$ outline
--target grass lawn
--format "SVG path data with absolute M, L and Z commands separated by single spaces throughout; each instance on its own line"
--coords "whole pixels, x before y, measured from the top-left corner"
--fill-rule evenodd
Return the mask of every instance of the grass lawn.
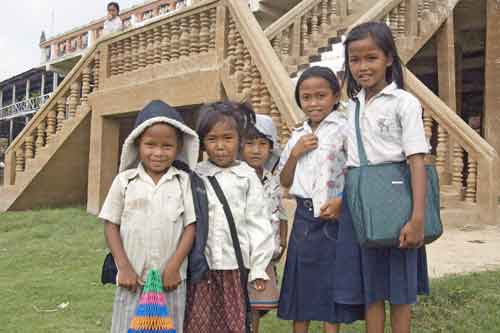
M 0 332 L 18 333 L 43 332 L 51 333 L 66 332 L 108 332 L 114 290 L 112 286 L 103 287 L 98 280 L 103 258 L 107 252 L 103 238 L 101 225 L 94 217 L 87 215 L 81 208 L 69 208 L 18 213 L 5 213 L 0 215 L 0 299 L 2 303 L 0 314 Z M 461 276 L 454 276 L 432 281 L 432 295 L 421 299 L 415 309 L 414 332 L 500 332 L 500 270 Z M 291 332 L 290 323 L 277 320 L 274 314 L 266 316 L 261 331 L 265 333 Z M 342 332 L 363 332 L 363 324 L 342 327 Z M 320 326 L 316 324 L 310 332 L 321 332 Z M 68 302 L 66 307 L 57 307 Z

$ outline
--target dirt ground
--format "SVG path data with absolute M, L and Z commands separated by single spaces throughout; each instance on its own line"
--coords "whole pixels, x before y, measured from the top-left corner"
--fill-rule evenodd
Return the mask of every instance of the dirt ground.
M 452 226 L 445 225 L 445 230 L 443 236 L 433 243 L 427 246 L 428 266 L 430 277 L 434 278 L 444 276 L 450 274 L 457 274 L 495 269 L 500 269 L 500 225 L 484 225 L 462 224 L 456 223 Z M 293 200 L 285 200 L 285 206 L 291 217 L 293 217 L 295 206 Z M 293 218 L 289 218 L 289 230 L 291 230 Z

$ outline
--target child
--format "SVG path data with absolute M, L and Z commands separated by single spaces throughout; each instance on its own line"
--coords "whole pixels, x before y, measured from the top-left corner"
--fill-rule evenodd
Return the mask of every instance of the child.
M 294 130 L 282 155 L 279 167 L 281 184 L 290 188 L 289 193 L 296 198 L 297 205 L 286 263 L 279 305 L 278 316 L 283 319 L 294 320 L 294 332 L 301 333 L 308 332 L 310 320 L 324 321 L 324 332 L 338 332 L 340 323 L 352 322 L 362 318 L 363 310 L 361 305 L 338 304 L 333 301 L 335 285 L 335 257 L 343 254 L 336 251 L 336 239 L 339 225 L 331 219 L 338 218 L 344 182 L 344 172 L 345 154 L 343 148 L 343 137 L 346 124 L 346 118 L 343 112 L 338 111 L 340 88 L 334 73 L 326 67 L 311 67 L 302 74 L 297 83 L 295 93 L 296 101 L 308 118 L 302 125 Z M 337 204 L 325 205 L 332 197 Z
M 116 2 L 110 2 L 107 6 L 107 18 L 104 24 L 103 32 L 103 36 L 118 32 L 123 30 L 123 24 L 121 18 L 119 17 L 120 9 L 119 4 Z
M 346 75 L 347 91 L 351 100 L 348 106 L 349 122 L 347 132 L 347 167 L 352 168 L 360 166 L 355 127 L 355 116 L 356 102 L 360 102 L 360 126 L 367 157 L 371 164 L 378 164 L 408 160 L 411 170 L 414 205 L 411 219 L 401 231 L 399 248 L 361 248 L 361 260 L 352 260 L 346 265 L 354 265 L 361 261 L 361 277 L 366 307 L 366 322 L 367 332 L 372 333 L 384 332 L 385 310 L 385 300 L 391 304 L 391 324 L 393 332 L 410 332 L 411 312 L 411 304 L 416 303 L 416 295 L 428 293 L 428 280 L 425 247 L 423 247 L 423 235 L 426 177 L 424 166 L 424 154 L 429 153 L 423 125 L 421 105 L 415 97 L 403 89 L 403 71 L 391 31 L 383 22 L 369 22 L 359 25 L 350 31 L 345 42 Z M 341 222 L 341 228 L 352 228 L 352 220 L 347 219 Z M 353 236 L 352 231 L 346 234 Z
M 150 269 L 156 269 L 163 273 L 163 284 L 166 291 L 165 295 L 177 332 L 182 332 L 183 327 L 186 292 L 186 274 L 187 262 L 186 257 L 191 249 L 195 233 L 194 223 L 196 219 L 189 176 L 186 172 L 180 170 L 176 165 L 184 162 L 191 167 L 195 166 L 198 158 L 199 142 L 197 134 L 184 124 L 179 112 L 160 101 L 153 101 L 142 110 L 137 117 L 134 129 L 124 142 L 119 171 L 110 189 L 99 216 L 105 223 L 105 236 L 118 268 L 117 287 L 113 309 L 111 333 L 122 333 L 127 331 L 141 296 L 143 282 Z
M 257 173 L 264 187 L 265 196 L 264 200 L 268 205 L 275 243 L 275 249 L 272 262 L 273 268 L 276 273 L 276 266 L 283 255 L 287 245 L 287 229 L 288 225 L 286 212 L 281 202 L 282 198 L 279 177 L 273 174 L 274 169 L 279 160 L 280 152 L 277 139 L 277 132 L 272 119 L 268 116 L 257 114 L 255 126 L 251 127 L 244 137 L 241 152 L 242 157 Z M 253 328 L 253 333 L 259 333 L 259 327 L 260 317 L 266 314 L 266 311 L 262 311 L 252 310 Z M 272 308 L 275 304 L 266 305 L 266 310 Z M 268 300 L 271 302 L 275 300 Z
M 188 284 L 185 333 L 201 333 L 226 332 L 245 333 L 246 311 L 245 287 L 240 280 L 240 274 L 228 222 L 222 205 L 206 177 L 215 176 L 229 204 L 235 223 L 245 267 L 250 270 L 248 280 L 258 290 L 263 290 L 265 286 L 264 280 L 269 280 L 265 271 L 272 258 L 274 247 L 269 216 L 263 202 L 264 193 L 262 185 L 254 170 L 245 163 L 236 160 L 240 148 L 241 136 L 253 122 L 251 111 L 243 105 L 229 102 L 220 102 L 207 105 L 201 110 L 198 131 L 203 148 L 208 156 L 208 160 L 200 163 L 196 171 L 205 179 L 209 204 L 209 233 L 205 253 L 210 269 L 205 279 L 195 284 Z

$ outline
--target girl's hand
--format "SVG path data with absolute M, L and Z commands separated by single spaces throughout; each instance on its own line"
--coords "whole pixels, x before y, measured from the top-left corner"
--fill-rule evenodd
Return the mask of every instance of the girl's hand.
M 174 267 L 171 265 L 167 264 L 167 265 L 163 273 L 162 279 L 163 281 L 163 286 L 165 290 L 170 291 L 174 290 L 181 284 L 182 280 L 180 273 L 178 268 Z
M 286 250 L 287 246 L 287 244 L 285 243 L 280 245 L 280 252 L 278 256 L 274 259 L 275 261 L 279 262 L 283 256 Z
M 336 197 L 327 201 L 320 209 L 320 219 L 327 220 L 333 220 L 337 219 L 340 215 L 341 214 L 342 202 L 342 197 Z
M 254 288 L 258 291 L 264 291 L 265 289 L 265 280 L 261 279 L 257 279 L 253 281 Z
M 306 153 L 315 149 L 318 148 L 318 138 L 313 134 L 309 134 L 302 136 L 298 141 L 292 150 L 291 154 L 295 156 L 296 158 L 300 158 L 302 156 Z
M 424 223 L 423 219 L 418 219 L 412 218 L 402 229 L 400 234 L 399 245 L 400 248 L 417 248 L 421 247 L 424 243 Z
M 143 282 L 137 274 L 132 267 L 126 267 L 119 270 L 117 274 L 117 280 L 116 282 L 117 286 L 127 289 L 135 293 L 136 292 L 139 285 L 143 285 L 144 283 Z

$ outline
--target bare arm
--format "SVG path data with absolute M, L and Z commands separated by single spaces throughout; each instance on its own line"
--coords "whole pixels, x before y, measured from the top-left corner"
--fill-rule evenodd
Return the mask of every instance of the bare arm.
M 308 134 L 301 137 L 291 151 L 288 159 L 280 174 L 280 181 L 283 186 L 288 188 L 292 185 L 296 167 L 298 161 L 304 154 L 317 148 L 318 146 L 318 141 L 317 137 L 313 134 Z
M 400 247 L 409 248 L 419 247 L 423 245 L 424 235 L 425 207 L 427 177 L 425 169 L 424 154 L 416 154 L 408 157 L 411 173 L 412 194 L 413 200 L 413 211 L 410 220 L 402 230 L 400 237 Z

